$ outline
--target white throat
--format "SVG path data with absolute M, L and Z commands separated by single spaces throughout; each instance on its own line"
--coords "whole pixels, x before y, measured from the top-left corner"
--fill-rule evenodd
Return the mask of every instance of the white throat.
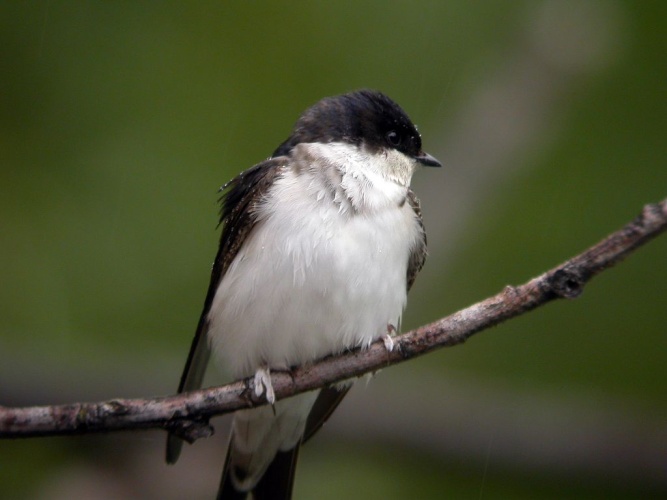
M 336 189 L 336 201 L 345 205 L 348 201 L 354 211 L 363 212 L 382 210 L 390 206 L 403 205 L 412 176 L 418 165 L 415 160 L 394 149 L 374 153 L 362 147 L 347 143 L 335 142 L 333 143 L 310 143 L 297 145 L 291 156 L 308 167 L 314 176 L 325 176 L 331 179 L 330 186 Z

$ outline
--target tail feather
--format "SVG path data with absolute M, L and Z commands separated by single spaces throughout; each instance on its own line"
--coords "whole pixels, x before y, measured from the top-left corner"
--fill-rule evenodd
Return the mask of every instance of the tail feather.
M 291 450 L 278 452 L 259 481 L 251 491 L 242 491 L 235 488 L 230 474 L 231 462 L 230 457 L 231 444 L 228 450 L 217 496 L 217 500 L 245 500 L 250 492 L 254 500 L 291 500 L 300 443 Z
M 232 443 L 230 439 L 230 443 L 228 446 L 219 489 L 216 498 L 218 500 L 246 500 L 248 493 L 247 491 L 241 491 L 236 489 L 233 484 L 230 476 Z
M 350 385 L 337 387 L 329 387 L 317 392 L 308 393 L 278 402 L 274 407 L 262 407 L 250 410 L 241 410 L 235 414 L 229 443 L 217 498 L 221 500 L 244 500 L 251 491 L 254 500 L 287 500 L 291 498 L 299 450 L 302 443 L 309 438 L 321 427 L 341 401 L 349 389 Z
M 300 444 L 288 451 L 278 453 L 270 465 L 262 478 L 253 490 L 253 496 L 254 500 L 289 500 L 291 499 L 300 445 Z

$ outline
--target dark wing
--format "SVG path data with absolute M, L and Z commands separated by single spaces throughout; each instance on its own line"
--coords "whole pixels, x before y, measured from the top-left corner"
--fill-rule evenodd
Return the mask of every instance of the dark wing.
M 417 241 L 409 257 L 407 272 L 407 290 L 409 291 L 414 283 L 417 275 L 424 265 L 427 255 L 427 243 L 426 234 L 423 222 L 420 201 L 412 190 L 408 188 L 407 199 L 415 214 L 415 217 L 418 223 L 420 233 Z
M 219 248 L 214 263 L 210 282 L 204 305 L 181 379 L 178 389 L 178 393 L 200 388 L 203 380 L 210 354 L 210 350 L 206 336 L 208 325 L 208 314 L 214 297 L 220 282 L 255 224 L 255 206 L 266 192 L 285 164 L 285 158 L 272 158 L 254 166 L 240 174 L 222 187 L 220 222 L 223 226 Z M 175 463 L 179 456 L 183 441 L 174 434 L 169 434 L 167 442 L 166 459 L 168 463 Z
M 309 414 L 306 425 L 302 442 L 306 442 L 321 428 L 335 410 L 349 390 L 353 386 L 351 384 L 344 386 L 331 386 L 322 388 Z

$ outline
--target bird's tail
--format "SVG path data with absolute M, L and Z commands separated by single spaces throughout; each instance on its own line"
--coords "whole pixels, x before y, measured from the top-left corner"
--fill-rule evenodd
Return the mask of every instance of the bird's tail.
M 327 388 L 280 401 L 275 406 L 240 411 L 235 414 L 218 496 L 218 500 L 244 500 L 251 491 L 255 500 L 289 500 L 291 497 L 300 445 L 311 437 L 321 427 L 341 401 L 352 384 L 345 384 Z
M 279 451 L 269 465 L 260 480 L 250 491 L 244 491 L 236 488 L 230 476 L 231 463 L 230 458 L 231 446 L 230 442 L 217 497 L 218 500 L 245 500 L 251 491 L 253 500 L 291 500 L 298 455 L 300 448 L 300 443 L 290 450 L 286 451 Z
M 299 447 L 305 431 L 308 417 L 318 395 L 317 391 L 306 393 L 280 401 L 273 405 L 238 411 L 234 414 L 229 444 L 218 497 L 226 499 L 244 498 L 243 494 L 253 491 L 254 499 L 265 498 L 286 499 L 290 498 Z

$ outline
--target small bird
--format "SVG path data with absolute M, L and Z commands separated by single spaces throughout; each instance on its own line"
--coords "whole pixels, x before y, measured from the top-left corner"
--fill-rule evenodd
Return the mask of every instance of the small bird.
M 426 239 L 419 202 L 409 185 L 418 166 L 441 166 L 437 159 L 423 151 L 420 134 L 405 112 L 387 96 L 374 90 L 361 90 L 321 100 L 301 114 L 289 138 L 278 147 L 270 158 L 248 169 L 223 186 L 221 221 L 223 229 L 206 299 L 178 390 L 182 392 L 200 388 L 211 353 L 237 378 L 253 376 L 256 395 L 264 394 L 271 406 L 235 411 L 218 498 L 244 498 L 252 492 L 253 498 L 291 499 L 297 457 L 300 445 L 312 436 L 340 403 L 351 384 L 340 384 L 275 402 L 270 370 L 284 370 L 383 339 L 388 350 L 394 346 L 390 336 L 398 330 L 409 291 L 426 258 Z M 183 442 L 171 433 L 167 443 L 167 463 L 176 462 Z

